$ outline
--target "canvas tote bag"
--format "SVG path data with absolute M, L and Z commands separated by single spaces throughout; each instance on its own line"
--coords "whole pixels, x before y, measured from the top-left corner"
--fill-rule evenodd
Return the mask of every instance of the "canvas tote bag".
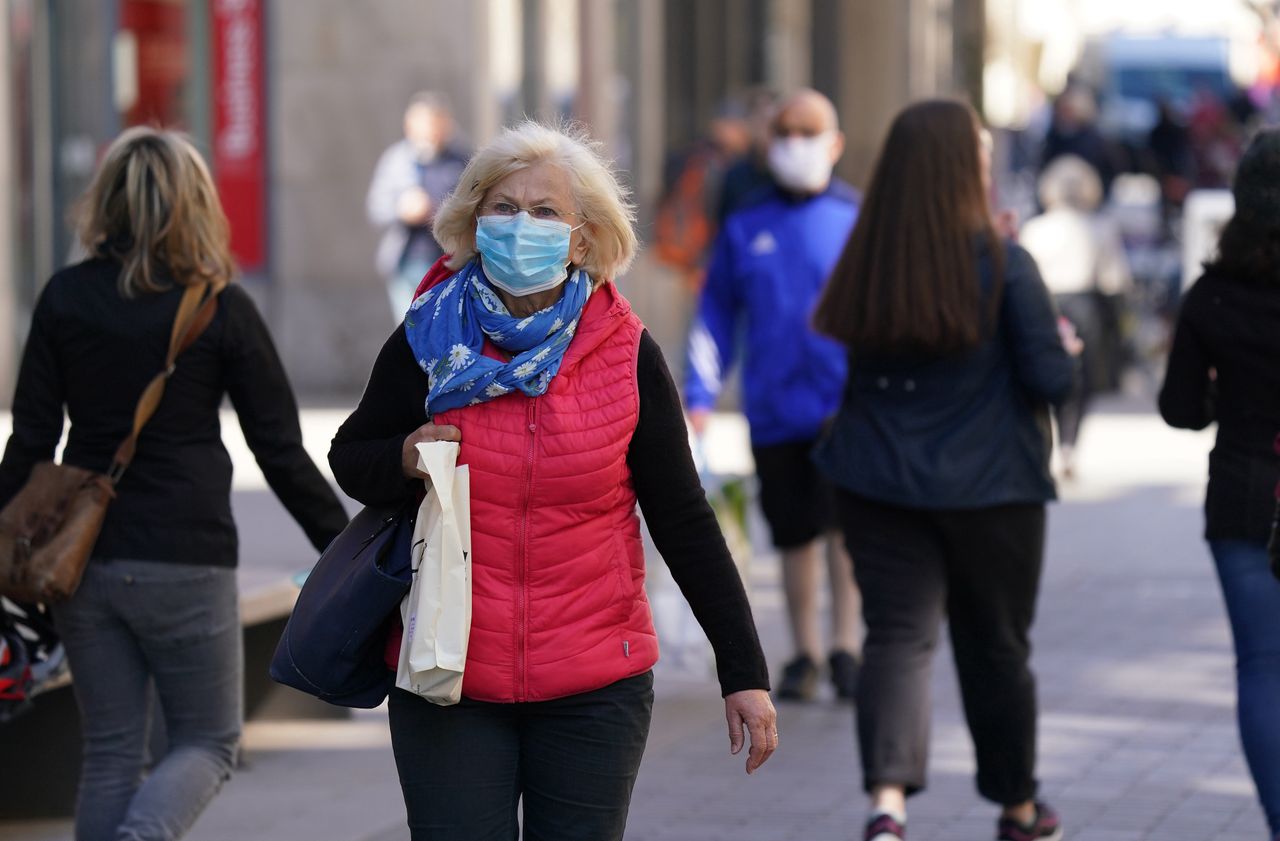
M 468 466 L 456 466 L 459 443 L 439 441 L 418 443 L 419 469 L 429 476 L 428 491 L 419 508 L 411 548 L 412 585 L 400 608 L 404 627 L 395 685 L 440 705 L 456 704 L 460 701 L 472 613 L 471 566 L 470 487 Z

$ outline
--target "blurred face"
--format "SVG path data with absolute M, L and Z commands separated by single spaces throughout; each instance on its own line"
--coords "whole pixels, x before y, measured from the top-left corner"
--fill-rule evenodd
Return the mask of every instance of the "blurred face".
M 404 125 L 405 137 L 419 150 L 434 154 L 447 138 L 449 127 L 449 117 L 426 105 L 413 105 L 405 112 Z
M 709 134 L 715 146 L 728 156 L 735 157 L 746 153 L 750 146 L 750 135 L 746 123 L 742 120 L 730 118 L 718 118 L 711 123 Z
M 830 181 L 832 169 L 843 151 L 844 137 L 836 128 L 835 114 L 830 102 L 818 94 L 811 92 L 795 96 L 781 108 L 773 121 L 769 151 L 769 165 L 775 179 L 785 189 L 800 193 L 816 193 L 825 190 Z
M 568 176 L 559 166 L 545 162 L 540 162 L 511 174 L 494 184 L 486 193 L 478 210 L 478 215 L 513 216 L 523 211 L 535 219 L 564 223 L 575 229 L 571 234 L 569 256 L 572 263 L 581 264 L 587 253 L 587 243 L 582 226 L 585 221 L 574 198 Z

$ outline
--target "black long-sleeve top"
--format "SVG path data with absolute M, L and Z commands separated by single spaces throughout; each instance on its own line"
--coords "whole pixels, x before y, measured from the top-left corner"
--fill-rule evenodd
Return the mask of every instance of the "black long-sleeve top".
M 1199 430 L 1217 421 L 1216 445 L 1211 454 L 1205 505 L 1205 539 L 1239 539 L 1266 542 L 1275 508 L 1274 494 L 1280 471 L 1273 445 L 1280 428 L 1280 286 L 1259 282 L 1244 282 L 1211 272 L 1196 282 L 1181 304 L 1165 378 L 1159 397 L 1159 412 L 1170 426 Z
M 769 688 L 767 668 L 743 585 L 698 478 L 690 450 L 677 390 L 658 346 L 646 331 L 641 338 L 637 366 L 640 412 L 627 457 L 639 505 L 656 546 L 713 646 L 722 693 Z M 402 470 L 402 447 L 407 436 L 428 421 L 424 405 L 428 381 L 416 362 L 402 328 L 389 337 L 376 361 L 359 406 L 336 433 L 328 456 L 336 479 L 346 493 L 364 504 L 391 505 L 415 493 L 421 482 L 407 479 Z
M 303 448 L 297 406 L 266 325 L 246 292 L 233 284 L 221 292 L 217 314 L 202 336 L 180 357 L 156 413 L 140 435 L 135 458 L 119 484 L 94 551 L 94 557 L 227 566 L 237 564 L 237 535 L 230 504 L 232 465 L 221 439 L 218 411 L 224 394 L 231 398 L 246 439 L 270 487 L 319 550 L 344 528 L 348 519 L 336 495 Z M 71 424 L 62 461 L 67 464 L 104 472 L 131 427 L 135 405 L 148 381 L 163 368 L 173 322 L 183 291 L 180 287 L 126 299 L 116 290 L 120 264 L 96 257 L 54 274 L 38 300 L 23 357 L 13 403 L 13 430 L 0 465 L 0 506 L 6 505 L 25 483 L 34 464 L 52 459 L 64 429 L 64 411 Z

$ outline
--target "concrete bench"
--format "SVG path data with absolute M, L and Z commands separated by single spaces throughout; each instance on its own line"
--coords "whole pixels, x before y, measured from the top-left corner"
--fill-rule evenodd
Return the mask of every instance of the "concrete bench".
M 36 697 L 30 710 L 7 724 L 0 724 L 0 757 L 5 757 L 14 773 L 6 775 L 0 791 L 0 820 L 64 817 L 73 814 L 81 762 L 81 736 L 78 711 L 71 685 L 75 676 L 67 674 Z M 240 577 L 245 674 L 245 719 L 330 719 L 350 716 L 348 710 L 328 704 L 270 680 L 268 670 L 270 659 L 300 590 L 294 578 L 266 577 L 272 571 L 264 570 L 259 574 L 243 570 Z M 164 749 L 163 723 L 157 715 L 152 722 L 151 753 L 158 756 Z

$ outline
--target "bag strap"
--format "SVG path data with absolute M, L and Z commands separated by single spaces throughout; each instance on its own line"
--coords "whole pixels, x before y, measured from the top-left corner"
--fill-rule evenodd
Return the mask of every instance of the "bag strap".
M 186 286 L 174 320 L 164 369 L 152 378 L 136 404 L 131 432 L 118 447 L 106 476 L 114 485 L 119 482 L 135 455 L 138 437 L 159 406 L 167 381 L 175 371 L 177 358 L 191 347 L 212 321 L 216 313 L 222 284 L 215 286 L 206 281 Z

